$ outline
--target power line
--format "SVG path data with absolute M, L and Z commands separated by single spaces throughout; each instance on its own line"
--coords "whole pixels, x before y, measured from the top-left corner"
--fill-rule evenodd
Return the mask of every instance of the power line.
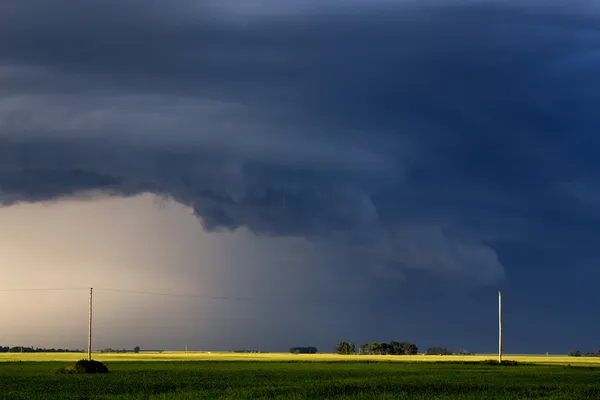
M 96 290 L 112 292 L 116 292 L 143 295 L 165 296 L 185 298 L 206 299 L 215 299 L 240 301 L 245 300 L 254 300 L 254 298 L 250 298 L 226 296 L 216 296 L 189 294 L 177 293 L 164 293 L 145 291 L 127 289 L 105 288 L 97 288 Z M 9 292 L 42 292 L 57 291 L 61 292 L 70 291 L 79 291 L 88 290 L 88 288 L 24 288 L 0 289 L 0 292 L 8 293 Z M 89 301 L 88 324 L 88 336 L 87 357 L 90 362 L 92 359 L 92 332 L 93 288 L 89 288 Z M 235 319 L 240 317 L 234 317 L 232 318 L 220 318 L 223 319 Z
M 155 292 L 135 290 L 110 288 L 94 288 L 95 290 L 104 291 L 125 293 L 145 295 L 165 296 L 174 297 L 208 299 L 230 300 L 243 301 L 256 300 L 256 298 L 246 297 L 220 296 L 190 294 L 167 292 Z M 90 288 L 20 288 L 18 289 L 0 289 L 0 292 L 24 292 L 47 291 L 88 291 Z
M 230 300 L 241 301 L 256 300 L 255 298 L 243 297 L 219 296 L 199 295 L 191 294 L 171 293 L 167 293 L 151 292 L 134 290 L 124 289 L 102 288 L 95 288 L 95 290 L 117 292 L 136 294 L 161 296 L 178 297 L 188 298 L 209 299 Z

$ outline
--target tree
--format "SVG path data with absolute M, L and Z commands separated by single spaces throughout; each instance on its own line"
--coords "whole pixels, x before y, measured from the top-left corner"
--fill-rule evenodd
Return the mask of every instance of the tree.
M 354 354 L 356 350 L 355 349 L 355 345 L 352 343 L 345 342 L 341 342 L 335 345 L 335 353 L 343 355 Z
M 371 354 L 378 355 L 383 355 L 388 354 L 388 350 L 389 346 L 387 343 L 381 342 L 372 342 L 370 345 Z
M 403 342 L 399 344 L 402 346 L 403 354 L 408 355 L 417 355 L 418 353 L 418 346 L 413 343 Z
M 348 342 L 348 350 L 347 354 L 355 354 L 356 352 L 356 348 L 354 344 L 355 343 L 350 342 L 349 344 Z
M 578 350 L 572 350 L 569 354 L 569 356 L 575 357 L 579 357 L 582 356 L 582 352 Z
M 393 354 L 393 352 L 394 350 L 392 345 L 388 343 L 384 342 L 382 342 L 381 345 L 381 354 L 384 355 L 388 355 Z
M 390 341 L 389 346 L 389 354 L 396 355 L 402 355 L 404 354 L 404 350 L 401 344 L 402 343 L 400 343 L 396 341 Z
M 359 345 L 359 354 L 368 355 L 368 354 L 372 354 L 371 345 L 372 344 L 363 344 Z
M 364 355 L 415 355 L 418 353 L 418 349 L 417 345 L 412 343 L 406 342 L 390 341 L 389 343 L 383 342 L 375 342 L 363 344 L 359 345 L 358 349 L 358 353 Z
M 138 353 L 140 352 L 140 348 L 141 347 L 138 346 L 134 347 L 133 352 L 137 354 Z

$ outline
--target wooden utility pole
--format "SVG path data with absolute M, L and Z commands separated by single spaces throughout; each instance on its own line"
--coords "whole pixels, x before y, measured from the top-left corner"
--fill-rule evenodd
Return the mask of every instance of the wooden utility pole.
M 90 288 L 89 299 L 89 307 L 88 328 L 88 361 L 92 361 L 92 315 L 93 293 L 93 288 Z
M 502 345 L 502 296 L 500 291 L 498 292 L 499 300 L 499 304 L 498 302 L 499 310 L 498 308 L 499 314 L 499 342 L 498 355 L 498 359 L 499 363 L 502 363 L 503 343 Z

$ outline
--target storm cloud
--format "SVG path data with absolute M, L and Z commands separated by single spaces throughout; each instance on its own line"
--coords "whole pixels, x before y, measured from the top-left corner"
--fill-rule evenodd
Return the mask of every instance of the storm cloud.
M 597 184 L 600 113 L 600 14 L 593 3 L 522 5 L 514 1 L 334 2 L 326 7 L 314 2 L 282 2 L 242 7 L 237 3 L 175 1 L 164 3 L 125 1 L 67 1 L 59 8 L 40 1 L 4 1 L 0 7 L 0 202 L 7 207 L 20 202 L 46 202 L 84 194 L 129 196 L 150 192 L 191 206 L 207 231 L 246 229 L 260 235 L 300 237 L 318 245 L 345 252 L 365 268 L 397 272 L 422 269 L 438 277 L 466 279 L 477 284 L 495 284 L 524 266 L 525 260 L 503 255 L 525 248 L 534 253 L 526 259 L 529 268 L 544 268 L 535 254 L 550 253 L 574 263 L 600 258 L 589 238 L 599 234 L 597 192 L 585 188 Z

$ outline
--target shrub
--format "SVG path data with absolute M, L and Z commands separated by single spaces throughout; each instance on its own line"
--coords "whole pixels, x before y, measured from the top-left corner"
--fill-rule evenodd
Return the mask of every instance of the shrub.
M 58 371 L 59 373 L 70 374 L 79 374 L 102 373 L 108 373 L 109 371 L 107 367 L 102 363 L 98 361 L 93 360 L 89 361 L 84 359 L 77 361 L 72 367 L 62 369 Z

